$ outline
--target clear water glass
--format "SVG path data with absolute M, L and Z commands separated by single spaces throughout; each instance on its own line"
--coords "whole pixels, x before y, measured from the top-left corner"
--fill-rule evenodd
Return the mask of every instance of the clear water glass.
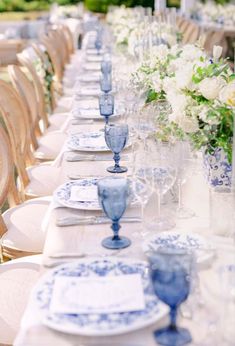
M 114 157 L 115 165 L 108 168 L 107 169 L 108 172 L 113 173 L 122 173 L 127 172 L 128 169 L 126 167 L 120 166 L 119 161 L 120 163 L 120 154 L 121 152 L 125 147 L 128 141 L 129 133 L 128 125 L 124 124 L 106 124 L 105 127 L 105 140 L 108 147 L 114 154 Z
M 195 160 L 193 157 L 190 146 L 189 142 L 185 141 L 180 141 L 175 144 L 176 148 L 176 155 L 175 155 L 177 167 L 177 175 L 176 182 L 178 189 L 178 206 L 176 211 L 177 215 L 178 218 L 183 219 L 187 219 L 192 217 L 195 215 L 194 211 L 186 207 L 183 203 L 182 187 L 186 182 L 189 177 L 194 173 L 195 173 Z
M 109 93 L 112 89 L 112 81 L 111 74 L 102 74 L 100 80 L 100 86 L 101 90 L 105 93 Z
M 99 107 L 101 116 L 104 116 L 106 124 L 108 124 L 109 118 L 114 112 L 114 99 L 113 95 L 109 94 L 103 94 L 105 95 L 100 95 L 99 100 Z
M 111 249 L 121 249 L 130 246 L 131 242 L 128 238 L 119 236 L 119 231 L 121 227 L 119 222 L 125 211 L 129 202 L 130 194 L 130 189 L 128 180 L 124 178 L 118 177 L 105 177 L 107 178 L 100 179 L 97 184 L 98 186 L 98 196 L 99 202 L 106 216 L 112 220 L 112 224 L 111 228 L 113 232 L 113 236 L 106 238 L 102 241 L 102 245 L 106 248 Z
M 150 161 L 149 166 L 151 166 L 151 176 L 153 188 L 157 195 L 158 199 L 158 213 L 157 217 L 153 220 L 153 224 L 154 230 L 159 231 L 169 230 L 175 226 L 175 224 L 170 217 L 163 217 L 161 207 L 162 198 L 173 186 L 175 182 L 176 178 L 177 171 L 175 162 L 174 147 L 169 143 L 163 143 L 153 140 L 149 146 L 147 154 Z
M 181 346 L 190 343 L 192 340 L 190 333 L 187 329 L 178 327 L 176 323 L 178 307 L 187 299 L 191 288 L 191 277 L 195 267 L 195 262 L 193 254 L 188 253 L 182 249 L 171 249 L 163 248 L 148 254 L 150 266 L 150 275 L 153 285 L 154 291 L 158 298 L 170 307 L 170 324 L 168 327 L 160 329 L 154 332 L 154 336 L 158 345 L 173 346 Z

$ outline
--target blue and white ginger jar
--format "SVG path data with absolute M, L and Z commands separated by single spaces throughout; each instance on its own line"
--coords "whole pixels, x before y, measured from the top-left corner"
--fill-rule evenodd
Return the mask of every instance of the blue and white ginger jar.
M 203 163 L 205 175 L 208 182 L 211 186 L 217 189 L 221 189 L 221 190 L 232 187 L 231 186 L 232 174 L 232 165 L 228 160 L 227 154 L 224 152 L 223 148 L 215 148 L 213 152 L 211 153 L 210 153 L 206 151 L 204 152 Z

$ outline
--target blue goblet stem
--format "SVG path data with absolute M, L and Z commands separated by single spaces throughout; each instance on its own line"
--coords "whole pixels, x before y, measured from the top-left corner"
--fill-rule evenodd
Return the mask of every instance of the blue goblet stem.
M 176 331 L 177 329 L 176 323 L 177 315 L 177 307 L 175 306 L 176 307 L 171 307 L 170 314 L 170 320 L 171 320 L 169 328 L 172 330 Z
M 120 167 L 119 163 L 120 161 L 120 157 L 119 153 L 115 153 L 113 159 L 114 157 L 115 165 L 115 169 Z
M 109 120 L 109 116 L 105 116 L 105 124 L 108 124 Z
M 115 240 L 120 240 L 119 233 L 119 231 L 121 227 L 119 224 L 119 221 L 114 221 L 112 224 L 111 228 L 112 228 L 114 235 L 112 239 L 112 240 L 117 241 Z

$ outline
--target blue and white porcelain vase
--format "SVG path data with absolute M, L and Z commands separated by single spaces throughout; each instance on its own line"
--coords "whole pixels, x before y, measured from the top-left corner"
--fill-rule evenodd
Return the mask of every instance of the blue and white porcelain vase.
M 224 152 L 223 148 L 215 148 L 213 152 L 209 152 L 205 150 L 203 158 L 203 163 L 205 175 L 207 180 L 211 187 L 215 188 L 217 190 L 225 190 L 230 188 L 231 186 L 232 172 L 232 165 L 228 160 L 227 154 Z

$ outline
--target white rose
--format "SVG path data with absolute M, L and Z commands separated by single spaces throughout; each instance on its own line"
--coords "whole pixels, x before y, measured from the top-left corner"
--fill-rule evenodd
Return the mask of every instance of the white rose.
M 169 115 L 169 120 L 176 123 L 184 132 L 189 133 L 194 133 L 198 131 L 199 129 L 199 127 L 197 119 L 193 117 L 187 116 L 185 112 L 179 112 L 175 111 Z
M 209 100 L 213 100 L 217 98 L 218 97 L 221 90 L 225 84 L 225 82 L 223 78 L 221 77 L 214 77 L 210 78 L 206 78 L 199 83 L 198 87 L 199 91 L 202 95 L 204 97 Z
M 188 44 L 183 47 L 183 50 L 181 54 L 181 58 L 182 58 L 188 61 L 193 61 L 199 59 L 200 57 L 205 55 L 205 54 L 200 48 L 193 45 Z
M 224 86 L 220 92 L 219 96 L 219 100 L 222 102 L 227 104 L 231 106 L 235 106 L 235 80 L 233 80 L 233 81 L 229 83 L 225 86 Z
M 188 89 L 192 88 L 192 77 L 194 72 L 193 70 L 193 66 L 192 64 L 188 64 L 186 65 L 175 73 L 176 84 L 179 89 L 183 89 L 187 88 Z
M 221 56 L 223 51 L 223 47 L 214 45 L 213 50 L 213 59 L 214 61 L 218 61 Z

